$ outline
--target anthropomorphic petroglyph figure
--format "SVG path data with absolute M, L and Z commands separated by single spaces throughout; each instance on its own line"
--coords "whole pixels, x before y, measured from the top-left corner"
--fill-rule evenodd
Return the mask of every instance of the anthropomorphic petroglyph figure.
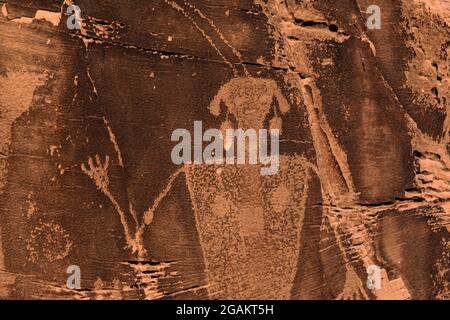
M 210 293 L 213 297 L 246 299 L 250 298 L 283 299 L 289 298 L 297 267 L 302 223 L 304 214 L 309 172 L 308 163 L 303 157 L 296 155 L 289 156 L 281 155 L 279 173 L 272 176 L 261 176 L 260 165 L 189 165 L 186 169 L 187 180 L 195 213 L 208 276 L 211 286 Z M 221 117 L 221 102 L 225 105 L 225 112 L 229 114 L 225 127 L 248 129 L 264 129 L 264 123 L 268 123 L 270 127 L 281 126 L 281 115 L 289 110 L 289 106 L 274 80 L 247 77 L 233 79 L 222 87 L 210 106 L 211 113 Z M 267 119 L 271 109 L 275 109 L 273 119 Z M 275 97 L 279 101 L 277 105 L 272 103 Z

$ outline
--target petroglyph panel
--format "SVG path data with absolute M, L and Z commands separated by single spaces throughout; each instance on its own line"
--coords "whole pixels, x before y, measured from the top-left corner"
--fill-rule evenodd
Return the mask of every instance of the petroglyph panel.
M 159 1 L 91 0 L 0 0 L 0 299 L 450 299 L 450 94 L 450 0 L 275 0 L 163 0 Z

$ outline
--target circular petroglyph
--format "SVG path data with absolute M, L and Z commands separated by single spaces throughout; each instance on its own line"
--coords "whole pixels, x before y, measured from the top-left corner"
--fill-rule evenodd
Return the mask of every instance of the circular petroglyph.
M 73 246 L 73 244 L 67 231 L 57 224 L 53 222 L 44 222 L 40 221 L 37 225 L 31 232 L 30 238 L 27 242 L 27 248 L 29 255 L 29 260 L 33 262 L 43 261 L 52 262 L 63 259 L 68 256 Z

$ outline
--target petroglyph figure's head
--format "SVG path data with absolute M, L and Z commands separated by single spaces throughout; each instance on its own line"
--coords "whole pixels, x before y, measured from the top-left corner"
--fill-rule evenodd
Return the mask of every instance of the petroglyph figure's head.
M 278 87 L 276 82 L 271 79 L 262 79 L 250 77 L 244 77 L 240 78 L 235 78 L 223 85 L 211 103 L 209 109 L 212 114 L 216 116 L 224 119 L 224 124 L 230 128 L 253 129 L 257 130 L 265 128 L 265 121 L 269 118 L 268 129 L 277 129 L 281 130 L 282 121 L 280 116 L 289 111 L 290 107 L 287 101 Z

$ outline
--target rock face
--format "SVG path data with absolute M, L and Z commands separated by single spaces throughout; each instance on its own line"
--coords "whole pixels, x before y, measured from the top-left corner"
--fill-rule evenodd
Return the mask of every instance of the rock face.
M 450 299 L 450 0 L 395 0 L 222 0 L 100 1 L 0 0 L 0 297 L 6 299 L 225 299 Z M 177 165 L 172 161 L 173 131 L 181 128 L 193 133 L 194 121 L 201 121 L 204 129 L 279 130 L 279 167 L 276 175 L 260 175 L 263 164 L 193 163 Z M 80 8 L 79 16 L 69 9 L 74 4 Z M 81 28 L 68 28 L 75 18 Z M 194 148 L 203 142 L 193 141 Z

